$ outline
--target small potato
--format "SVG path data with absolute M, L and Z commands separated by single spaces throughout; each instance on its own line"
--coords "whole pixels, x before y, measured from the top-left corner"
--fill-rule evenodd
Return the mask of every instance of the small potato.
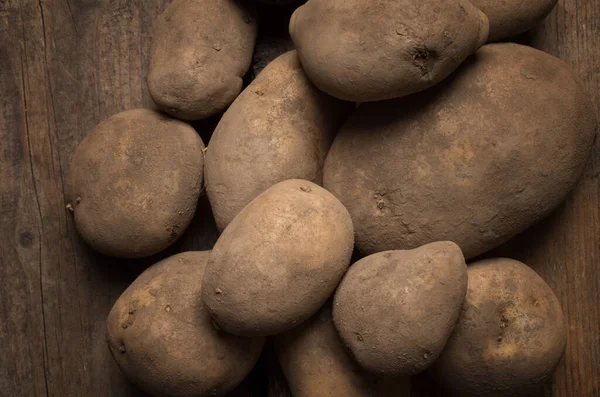
M 148 77 L 149 92 L 159 108 L 175 117 L 185 120 L 197 120 L 207 118 L 223 111 L 233 102 L 242 89 L 242 78 L 250 66 L 257 33 L 257 25 L 255 16 L 252 10 L 248 9 L 246 3 L 230 0 L 174 0 L 159 17 L 155 28 L 150 57 Z
M 203 282 L 203 298 L 216 324 L 226 332 L 237 335 L 274 335 L 290 329 L 311 317 L 327 300 L 333 293 L 349 264 L 353 248 L 353 228 L 349 214 L 337 199 L 324 189 L 311 182 L 303 180 L 288 180 L 272 186 L 247 205 L 226 228 L 217 241 L 211 254 Z
M 116 302 L 107 319 L 107 341 L 114 358 L 125 375 L 142 390 L 156 397 L 198 397 L 221 396 L 233 389 L 250 373 L 260 354 L 264 343 L 264 338 L 246 338 L 227 335 L 213 328 L 210 316 L 201 302 L 201 282 L 209 255 L 207 252 L 188 252 L 172 256 L 155 264 L 142 273 L 126 290 Z
M 331 304 L 327 303 L 315 316 L 299 326 L 283 334 L 274 337 L 276 352 L 293 397 L 410 397 L 410 379 L 405 377 L 393 378 L 378 377 L 361 369 L 348 353 L 342 343 L 332 321 Z
M 551 377 L 565 350 L 567 336 L 564 317 L 558 299 L 544 280 L 525 264 L 511 259 L 488 259 L 471 264 L 468 269 L 468 291 L 462 312 L 453 334 L 432 370 L 434 375 L 445 389 L 461 397 L 493 397 L 532 396 L 539 392 L 545 382 Z
M 306 77 L 298 61 L 296 52 L 292 51 L 278 57 L 250 84 L 234 102 L 220 121 L 212 137 L 207 151 L 205 175 L 208 195 L 218 228 L 222 231 L 246 205 L 265 190 L 276 183 L 289 179 L 304 179 L 322 185 L 322 171 L 324 159 L 338 127 L 351 108 L 350 104 L 331 97 L 316 89 Z
M 339 285 L 334 298 L 333 319 L 342 339 L 361 367 L 375 374 L 394 376 L 402 375 L 411 376 L 423 371 L 432 365 L 442 351 L 453 330 L 460 313 L 467 289 L 467 270 L 464 258 L 458 246 L 451 242 L 435 242 L 413 250 L 381 252 L 364 258 L 352 265 Z
M 134 258 L 152 255 L 166 248 L 178 239 L 189 225 L 195 212 L 203 181 L 203 142 L 194 129 L 187 124 L 152 110 L 136 109 L 116 114 L 100 124 L 80 143 L 71 160 L 67 181 L 66 197 L 69 207 L 73 212 L 77 229 L 85 241 L 95 249 L 107 255 Z

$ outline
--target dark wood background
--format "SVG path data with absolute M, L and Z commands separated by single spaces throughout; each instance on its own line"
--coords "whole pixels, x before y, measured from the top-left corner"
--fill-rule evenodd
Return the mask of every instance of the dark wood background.
M 105 343 L 105 316 L 123 289 L 155 258 L 135 262 L 112 259 L 96 254 L 82 243 L 65 208 L 63 184 L 70 156 L 83 137 L 100 121 L 119 111 L 151 105 L 144 79 L 153 21 L 169 0 L 0 0 L 0 396 L 103 397 L 145 396 L 127 383 L 113 362 Z M 600 396 L 600 153 L 597 146 L 577 189 L 549 219 L 500 248 L 497 253 L 523 260 L 537 270 L 556 292 L 568 318 L 569 339 L 566 354 L 545 394 L 554 397 Z M 558 56 L 574 67 L 600 111 L 600 0 L 561 0 L 553 14 L 537 29 L 520 40 Z M 236 396 L 288 397 L 280 372 L 268 351 Z M 203 199 L 191 230 L 164 256 L 180 250 L 209 249 L 217 237 L 207 202 Z M 441 396 L 427 377 L 416 378 L 413 396 Z

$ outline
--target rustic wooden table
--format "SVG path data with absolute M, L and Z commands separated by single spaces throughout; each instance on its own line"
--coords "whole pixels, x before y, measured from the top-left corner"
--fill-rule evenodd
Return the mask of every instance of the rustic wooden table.
M 144 396 L 124 380 L 105 345 L 105 316 L 121 292 L 152 259 L 133 263 L 104 257 L 88 249 L 79 238 L 65 206 L 63 184 L 70 156 L 79 142 L 98 122 L 119 111 L 142 106 L 151 106 L 144 79 L 153 21 L 169 0 L 0 0 L 0 396 L 103 397 Z M 577 189 L 551 218 L 505 245 L 498 252 L 524 261 L 538 271 L 556 292 L 568 317 L 569 339 L 565 356 L 545 394 L 557 397 L 600 396 L 600 153 L 597 146 Z M 575 68 L 600 111 L 600 0 L 563 0 L 544 24 L 522 40 L 559 57 Z M 250 377 L 234 395 L 282 397 L 290 395 L 271 356 L 266 354 Z M 180 250 L 209 249 L 217 237 L 207 202 L 203 200 L 191 230 L 166 255 Z M 416 378 L 413 396 L 442 396 L 426 377 Z

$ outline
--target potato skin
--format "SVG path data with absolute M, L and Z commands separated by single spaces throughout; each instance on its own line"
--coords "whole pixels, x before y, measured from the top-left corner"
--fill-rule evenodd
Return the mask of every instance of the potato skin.
M 459 245 L 468 260 L 506 241 L 549 214 L 565 197 L 581 174 L 593 144 L 596 126 L 594 108 L 569 67 L 557 58 L 532 48 L 510 43 L 485 45 L 474 57 L 443 83 L 425 92 L 404 99 L 362 104 L 340 130 L 326 158 L 324 170 L 324 187 L 338 197 L 350 212 L 354 223 L 357 249 L 363 254 L 395 249 L 409 249 L 434 241 L 453 241 Z
M 350 104 L 331 97 L 316 89 L 306 77 L 297 58 L 296 51 L 291 51 L 282 55 L 272 62 L 239 96 L 221 119 L 213 135 L 207 152 L 205 173 L 207 192 L 219 230 L 223 230 L 246 205 L 265 190 L 276 183 L 289 179 L 305 179 L 321 185 L 323 163 L 331 142 L 345 115 L 352 109 Z
M 374 397 L 410 397 L 410 379 L 405 377 L 395 378 L 376 377 L 360 368 L 347 352 L 333 324 L 330 301 L 315 316 L 299 326 L 287 332 L 273 338 L 277 355 L 293 397 Z
M 353 229 L 349 213 L 334 196 L 314 183 L 303 180 L 288 180 L 272 186 L 247 205 L 227 227 L 217 241 L 211 254 L 203 282 L 203 299 L 217 325 L 226 332 L 236 335 L 273 335 L 286 331 L 311 317 L 327 300 L 333 293 L 349 264 L 353 247 Z
M 169 397 L 197 397 L 220 396 L 235 388 L 252 369 L 260 354 L 264 343 L 264 338 L 245 338 L 224 334 L 213 327 L 210 316 L 201 302 L 201 281 L 209 255 L 209 251 L 177 254 L 155 264 L 142 273 L 119 298 L 107 318 L 107 342 L 115 360 L 128 379 L 152 396 Z
M 564 352 L 567 338 L 564 317 L 558 299 L 544 280 L 525 264 L 511 259 L 496 258 L 483 260 L 470 265 L 468 269 L 468 291 L 462 312 L 455 330 L 446 347 L 431 371 L 444 388 L 462 397 L 505 397 L 534 395 L 551 376 Z
M 193 218 L 203 183 L 203 142 L 194 129 L 187 124 L 148 109 L 135 109 L 116 114 L 99 124 L 80 144 L 72 156 L 67 181 L 66 196 L 68 207 L 73 210 L 77 229 L 85 241 L 95 249 L 107 255 L 134 258 L 152 255 L 166 248 L 179 238 Z
M 451 242 L 434 242 L 413 250 L 381 252 L 361 259 L 350 267 L 339 286 L 334 297 L 333 319 L 343 341 L 361 367 L 375 374 L 412 376 L 429 368 L 440 354 L 452 332 L 460 313 L 467 289 L 467 270 L 464 258 L 458 246 Z
M 295 11 L 290 21 L 290 34 L 297 48 L 300 60 L 306 73 L 318 88 L 340 99 L 359 102 L 376 101 L 404 96 L 433 86 L 449 75 L 470 55 L 486 42 L 488 31 L 487 17 L 466 0 L 438 0 L 424 1 L 402 0 L 379 0 L 375 2 L 363 0 L 310 0 Z
M 225 110 L 242 90 L 242 78 L 250 66 L 257 33 L 257 25 L 254 13 L 245 2 L 229 0 L 174 0 L 159 17 L 154 33 L 150 57 L 148 77 L 148 86 L 150 94 L 159 108 L 175 117 L 185 120 L 197 120 L 207 118 Z

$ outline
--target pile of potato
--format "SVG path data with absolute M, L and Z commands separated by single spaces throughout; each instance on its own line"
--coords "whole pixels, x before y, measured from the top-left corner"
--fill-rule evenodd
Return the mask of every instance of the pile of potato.
M 220 235 L 212 251 L 180 253 L 162 260 L 144 271 L 118 299 L 108 317 L 108 345 L 118 365 L 131 381 L 153 396 L 188 397 L 221 396 L 235 388 L 251 371 L 270 337 L 294 397 L 391 397 L 411 395 L 409 377 L 428 370 L 445 390 L 457 396 L 531 396 L 550 378 L 566 347 L 566 328 L 560 303 L 550 288 L 529 266 L 511 259 L 478 257 L 544 218 L 566 197 L 581 173 L 592 147 L 597 123 L 593 107 L 571 69 L 564 62 L 535 49 L 512 43 L 494 43 L 528 30 L 550 12 L 557 0 L 433 0 L 309 0 L 294 11 L 288 29 L 295 49 L 277 56 L 244 88 L 258 34 L 257 15 L 251 2 L 228 0 L 173 0 L 157 21 L 149 63 L 148 88 L 158 110 L 138 109 L 121 112 L 98 125 L 80 144 L 72 158 L 66 196 L 78 231 L 89 245 L 107 255 L 131 258 L 151 256 L 173 244 L 192 222 L 200 195 L 206 190 Z M 183 121 L 202 120 L 223 113 L 207 147 L 192 126 Z

